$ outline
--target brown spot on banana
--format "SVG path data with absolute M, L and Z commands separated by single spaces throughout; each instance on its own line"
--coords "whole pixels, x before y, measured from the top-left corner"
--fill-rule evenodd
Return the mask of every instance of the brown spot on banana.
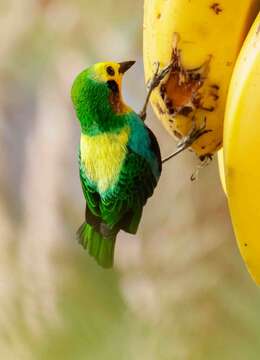
M 157 103 L 156 106 L 158 110 L 158 111 L 160 114 L 164 114 L 165 112 L 161 107 L 159 103 Z
M 221 8 L 219 3 L 214 3 L 209 7 L 216 13 L 214 14 L 218 15 L 224 10 Z
M 208 74 L 210 63 L 212 57 L 210 54 L 207 60 L 200 66 L 194 69 L 186 69 L 183 65 L 181 59 L 181 52 L 178 47 L 179 35 L 175 32 L 174 37 L 172 56 L 172 68 L 170 73 L 165 78 L 160 85 L 160 93 L 168 111 L 173 108 L 175 114 L 181 114 L 185 115 L 189 114 L 195 110 L 201 108 L 210 111 L 214 111 L 214 106 L 205 106 L 205 96 L 212 96 L 215 103 L 219 96 L 217 94 L 219 88 L 216 84 L 211 85 L 212 90 L 208 95 L 200 91 Z
M 213 112 L 217 106 L 218 98 L 219 86 L 216 84 L 212 84 L 205 86 L 212 56 L 210 54 L 207 59 L 201 66 L 191 69 L 186 69 L 182 63 L 181 52 L 178 46 L 180 36 L 176 33 L 174 33 L 173 45 L 171 58 L 172 66 L 171 70 L 159 85 L 160 103 L 158 101 L 156 105 L 159 113 L 168 115 L 168 120 L 172 132 L 175 138 L 180 139 L 187 134 L 187 132 L 190 128 L 191 119 L 195 119 L 196 125 L 200 128 L 206 118 L 202 113 Z M 176 127 L 172 126 L 173 120 L 181 116 L 182 120 L 177 120 Z M 200 146 L 200 150 L 206 149 L 206 145 Z
M 174 134 L 177 139 L 182 139 L 183 135 L 182 137 L 182 133 L 181 135 L 177 130 L 174 130 Z

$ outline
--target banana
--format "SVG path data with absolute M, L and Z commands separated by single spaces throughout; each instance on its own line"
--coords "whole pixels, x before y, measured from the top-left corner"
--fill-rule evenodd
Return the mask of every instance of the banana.
M 254 280 L 260 285 L 260 168 L 258 162 L 260 158 L 260 13 L 259 13 L 247 37 L 237 61 L 230 85 L 224 124 L 224 163 L 228 202 L 232 221 L 235 233 L 242 256 Z
M 218 151 L 218 159 L 219 175 L 221 182 L 223 190 L 227 197 L 227 192 L 225 176 L 224 161 L 224 159 L 223 148 Z
M 202 160 L 209 157 L 222 147 L 224 112 L 228 88 L 234 64 L 248 30 L 259 9 L 259 0 L 222 0 L 218 2 L 207 0 L 144 0 L 144 63 L 146 82 L 151 79 L 155 70 L 155 65 L 158 61 L 163 68 L 172 62 L 172 71 L 154 91 L 151 97 L 151 103 L 156 114 L 170 133 L 175 137 L 181 139 L 189 134 L 195 122 L 196 128 L 206 129 L 206 133 L 196 140 L 191 147 Z

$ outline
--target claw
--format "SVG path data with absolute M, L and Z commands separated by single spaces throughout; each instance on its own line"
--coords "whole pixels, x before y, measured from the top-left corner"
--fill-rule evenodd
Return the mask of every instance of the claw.
M 203 125 L 198 128 L 196 126 L 196 122 L 194 116 L 192 119 L 192 126 L 190 131 L 188 135 L 183 138 L 177 145 L 177 150 L 172 154 L 163 160 L 162 163 L 164 163 L 171 159 L 190 147 L 191 145 L 203 135 L 207 133 L 213 131 L 211 130 L 206 130 L 206 118 L 204 118 L 204 122 Z
M 142 110 L 139 115 L 143 121 L 145 120 L 146 116 L 146 111 L 150 97 L 152 92 L 161 82 L 164 78 L 168 75 L 172 68 L 174 63 L 172 62 L 168 65 L 160 70 L 160 62 L 156 62 L 155 65 L 156 66 L 154 74 L 152 78 L 152 79 L 149 80 L 146 86 L 148 91 L 147 97 L 146 98 L 145 103 Z
M 155 65 L 155 71 L 153 77 L 148 81 L 147 86 L 148 91 L 151 91 L 155 89 L 160 83 L 168 74 L 170 72 L 173 65 L 173 62 L 172 62 L 168 65 L 160 70 L 160 62 L 156 62 Z
M 204 122 L 203 125 L 198 128 L 197 129 L 195 119 L 193 116 L 192 121 L 192 126 L 187 136 L 186 136 L 177 144 L 177 148 L 180 149 L 182 148 L 185 149 L 189 147 L 197 140 L 203 135 L 212 131 L 212 130 L 206 129 L 206 118 L 204 118 Z

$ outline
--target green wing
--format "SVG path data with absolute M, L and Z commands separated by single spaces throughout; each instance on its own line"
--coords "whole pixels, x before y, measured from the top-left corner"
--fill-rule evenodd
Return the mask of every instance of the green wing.
M 101 215 L 100 212 L 99 206 L 100 202 L 100 196 L 99 194 L 89 180 L 82 165 L 80 151 L 79 152 L 79 161 L 80 177 L 83 193 L 86 200 L 87 205 L 89 209 L 92 213 L 93 215 L 98 217 Z
M 129 149 L 123 165 L 116 185 L 110 189 L 101 197 L 89 180 L 81 164 L 80 153 L 79 154 L 80 176 L 83 191 L 87 205 L 86 216 L 91 217 L 91 222 L 95 219 L 95 223 L 105 223 L 111 229 L 117 225 L 125 227 L 125 223 L 133 216 L 135 212 L 141 213 L 140 209 L 144 206 L 148 198 L 152 195 L 157 182 L 146 160 L 131 150 Z
M 148 199 L 153 193 L 157 180 L 154 176 L 148 163 L 144 158 L 134 152 L 128 148 L 128 153 L 123 163 L 117 183 L 101 197 L 89 180 L 82 165 L 79 152 L 80 176 L 83 191 L 86 201 L 86 205 L 85 222 L 78 231 L 79 242 L 88 250 L 90 255 L 94 256 L 100 265 L 108 268 L 113 266 L 114 247 L 117 234 L 121 229 L 132 234 L 136 233 L 142 214 L 143 207 Z
M 130 149 L 128 149 L 128 153 L 120 172 L 119 178 L 115 186 L 107 192 L 106 196 L 102 200 L 100 206 L 102 217 L 109 226 L 114 226 L 120 222 L 123 229 L 127 231 L 127 225 L 131 225 L 131 219 L 137 211 L 141 215 L 141 211 L 147 200 L 152 195 L 157 182 L 153 174 L 147 161 L 142 157 L 134 152 Z

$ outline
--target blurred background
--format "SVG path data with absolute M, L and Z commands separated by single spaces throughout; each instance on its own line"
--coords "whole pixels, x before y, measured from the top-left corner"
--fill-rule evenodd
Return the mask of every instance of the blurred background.
M 137 236 L 118 235 L 114 270 L 104 272 L 75 241 L 75 233 L 84 216 L 84 203 L 78 175 L 77 152 L 79 129 L 70 101 L 70 86 L 78 72 L 95 62 L 110 60 L 120 61 L 136 59 L 138 64 L 126 76 L 124 84 L 124 96 L 127 102 L 138 111 L 142 107 L 145 95 L 142 59 L 142 0 L 116 0 L 0 0 L 0 190 L 0 357 L 5 360 L 58 359 L 169 360 L 252 360 L 260 358 L 260 293 L 248 274 L 238 252 L 231 226 L 225 197 L 220 186 L 216 160 L 200 172 L 197 182 L 191 182 L 190 177 L 199 162 L 192 153 L 187 152 L 165 165 L 160 183 L 145 209 L 143 219 Z M 175 143 L 150 111 L 148 123 L 158 137 L 164 157 L 174 150 Z

